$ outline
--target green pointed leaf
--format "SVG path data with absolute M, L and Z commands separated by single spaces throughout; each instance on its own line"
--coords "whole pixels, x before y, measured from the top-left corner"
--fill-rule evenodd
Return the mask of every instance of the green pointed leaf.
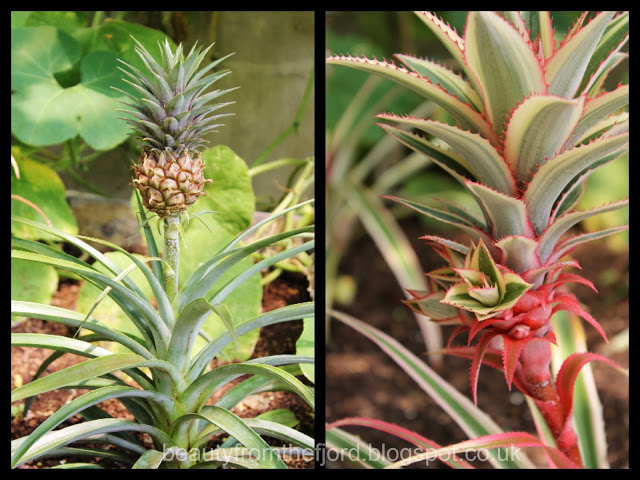
M 612 137 L 599 139 L 587 145 L 571 149 L 560 154 L 552 160 L 541 166 L 528 187 L 523 197 L 529 208 L 530 219 L 536 233 L 541 233 L 547 228 L 552 208 L 565 187 L 579 174 L 605 158 L 613 159 L 627 148 L 629 132 Z
M 100 376 L 111 372 L 133 367 L 145 362 L 144 358 L 135 354 L 114 354 L 109 356 L 95 358 L 53 373 L 32 382 L 14 390 L 11 393 L 11 402 L 16 401 L 24 398 L 60 388 L 66 385 Z
M 101 322 L 93 318 L 85 319 L 86 315 L 73 311 L 57 307 L 35 303 L 12 300 L 11 307 L 12 314 L 31 317 L 59 323 L 76 327 L 81 326 L 86 329 L 95 332 L 126 346 L 133 352 L 138 354 L 148 359 L 152 358 L 151 353 L 143 346 L 135 340 L 113 329 L 103 325 Z
M 106 418 L 84 422 L 47 433 L 37 442 L 20 458 L 12 458 L 12 467 L 16 467 L 27 461 L 40 456 L 54 449 L 78 440 L 104 433 L 127 431 L 135 431 L 148 433 L 152 438 L 168 447 L 174 446 L 174 441 L 160 430 L 152 426 L 139 424 L 128 420 Z M 12 441 L 12 452 L 16 447 L 16 450 L 26 437 Z
M 226 312 L 224 305 L 212 305 L 203 298 L 198 298 L 186 306 L 180 313 L 172 333 L 171 340 L 168 351 L 167 361 L 175 365 L 180 369 L 186 368 L 192 355 L 193 346 L 203 324 L 213 312 L 229 333 L 236 344 L 238 340 L 227 308 Z
M 451 287 L 447 292 L 442 302 L 452 306 L 476 313 L 479 317 L 495 313 L 501 310 L 499 304 L 495 304 L 487 306 L 480 301 L 469 294 L 469 287 L 464 283 L 460 283 Z
M 496 134 L 502 135 L 508 117 L 513 109 L 524 99 L 536 93 L 545 94 L 547 89 L 543 72 L 531 47 L 513 27 L 496 13 L 483 11 L 471 11 L 468 15 L 465 33 L 465 60 L 482 86 L 482 93 L 485 103 L 486 114 Z
M 55 428 L 61 423 L 75 414 L 106 400 L 117 398 L 128 397 L 146 398 L 157 402 L 170 410 L 174 403 L 170 398 L 156 392 L 152 392 L 141 390 L 127 386 L 114 386 L 101 388 L 87 393 L 72 400 L 60 408 L 42 423 L 27 437 L 19 444 L 15 450 L 12 447 L 12 462 L 19 460 L 24 456 L 29 457 L 30 450 L 39 450 L 40 456 L 47 451 L 37 447 L 38 443 L 44 443 L 40 439 L 45 437 Z
M 529 222 L 527 209 L 525 203 L 520 199 L 500 193 L 481 184 L 467 181 L 466 186 L 479 204 L 485 216 L 487 224 L 490 225 L 492 237 L 495 239 L 501 239 L 505 237 L 514 235 L 533 236 L 533 231 Z
M 449 125 L 430 120 L 408 117 L 403 117 L 387 114 L 380 114 L 377 118 L 396 122 L 413 128 L 417 128 L 441 139 L 450 145 L 465 161 L 474 177 L 480 182 L 506 194 L 514 194 L 516 190 L 515 182 L 506 163 L 489 141 L 479 135 L 459 129 Z
M 394 56 L 404 63 L 408 68 L 429 79 L 432 83 L 437 84 L 444 88 L 450 95 L 453 95 L 463 102 L 472 105 L 476 111 L 482 112 L 484 107 L 481 100 L 468 82 L 464 80 L 457 74 L 433 61 L 427 60 L 404 54 L 395 54 Z
M 164 453 L 157 450 L 150 449 L 146 451 L 136 462 L 132 467 L 132 469 L 158 469 L 162 462 L 165 457 Z
M 613 52 L 603 63 L 598 70 L 593 76 L 588 86 L 587 94 L 589 98 L 594 98 L 603 93 L 605 82 L 608 78 L 610 73 L 614 69 L 626 59 L 629 57 L 629 53 Z
M 439 104 L 449 112 L 463 129 L 478 132 L 485 138 L 489 139 L 492 144 L 497 145 L 498 139 L 485 119 L 468 105 L 450 95 L 442 88 L 417 74 L 406 69 L 383 61 L 371 60 L 365 57 L 334 56 L 327 58 L 327 64 L 343 65 L 387 78 L 418 94 Z
M 458 65 L 464 72 L 476 91 L 476 93 L 481 91 L 477 80 L 469 68 L 469 66 L 465 60 L 465 41 L 458 35 L 456 31 L 447 24 L 440 18 L 427 11 L 413 11 L 418 17 L 432 32 L 451 54 L 456 61 Z
M 308 388 L 297 379 L 290 374 L 283 370 L 269 365 L 263 365 L 247 363 L 231 364 L 220 367 L 200 377 L 195 381 L 186 389 L 181 398 L 181 402 L 186 410 L 191 410 L 199 406 L 204 405 L 210 396 L 219 385 L 219 381 L 234 375 L 252 374 L 255 375 L 263 375 L 277 379 L 287 384 L 297 393 L 312 407 L 314 406 L 314 397 Z
M 616 202 L 612 202 L 608 204 L 585 211 L 576 211 L 567 213 L 555 220 L 553 224 L 548 227 L 539 238 L 539 244 L 537 250 L 539 257 L 543 264 L 545 263 L 552 253 L 561 236 L 565 233 L 572 227 L 581 221 L 590 217 L 627 207 L 629 203 L 629 199 L 624 199 Z
M 108 350 L 88 342 L 61 336 L 47 334 L 27 333 L 11 333 L 11 346 L 24 346 L 49 349 L 63 352 L 72 353 L 90 358 L 106 356 L 113 353 Z
M 77 222 L 69 205 L 66 201 L 64 184 L 56 172 L 50 168 L 31 159 L 17 148 L 12 146 L 12 156 L 15 160 L 20 172 L 20 179 L 16 178 L 15 174 L 11 173 L 11 195 L 18 195 L 36 205 L 53 225 L 67 233 L 73 235 L 78 233 Z M 24 223 L 20 223 L 12 220 L 11 225 L 11 232 L 19 238 L 37 240 L 58 240 L 54 236 L 32 227 Z M 45 223 L 46 221 L 35 208 L 15 199 L 11 199 L 11 214 L 17 216 L 29 219 L 39 223 Z
M 549 261 L 556 261 L 580 244 L 606 237 L 618 233 L 625 231 L 629 229 L 629 225 L 623 225 L 625 226 L 614 227 L 598 231 L 576 235 L 565 240 L 558 244 Z
M 296 354 L 303 356 L 314 356 L 315 352 L 315 346 L 314 335 L 315 325 L 314 318 L 305 318 L 303 321 L 303 330 L 296 342 Z M 315 364 L 301 364 L 300 367 L 305 377 L 313 383 L 315 383 Z
M 236 334 L 240 337 L 248 332 L 257 330 L 261 327 L 285 321 L 302 319 L 306 317 L 314 315 L 314 302 L 306 302 L 304 303 L 291 305 L 267 312 L 249 320 L 245 319 L 239 323 L 235 325 Z M 220 351 L 224 347 L 232 342 L 232 336 L 228 333 L 222 333 L 215 338 L 204 348 L 199 352 L 193 360 L 190 370 L 187 376 L 187 381 L 192 382 L 198 378 L 203 370 Z
M 533 285 L 526 282 L 518 275 L 510 273 L 505 273 L 504 275 L 506 286 L 506 290 L 503 298 L 501 302 L 501 308 L 507 309 L 513 307 L 524 293 L 526 293 Z
M 564 146 L 572 134 L 582 115 L 585 97 L 581 97 L 575 100 L 552 96 L 534 96 L 527 99 L 513 112 L 506 130 L 504 150 L 504 158 L 514 171 L 516 179 L 522 182 L 529 182 L 537 167 L 547 159 L 553 158 Z
M 568 98 L 573 98 L 584 76 L 590 61 L 606 27 L 615 13 L 614 11 L 600 13 L 559 48 L 544 66 L 546 80 L 549 85 L 549 93 Z

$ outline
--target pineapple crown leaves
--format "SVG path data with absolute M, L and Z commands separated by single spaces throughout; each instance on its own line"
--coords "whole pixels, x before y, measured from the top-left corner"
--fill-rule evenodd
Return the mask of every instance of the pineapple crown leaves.
M 459 275 L 462 281 L 453 285 L 440 302 L 475 313 L 478 320 L 484 320 L 512 307 L 526 291 L 534 285 L 526 282 L 518 275 L 505 268 L 499 268 L 484 244 L 481 239 L 476 246 L 472 245 L 465 259 L 463 268 L 453 268 Z
M 148 76 L 126 62 L 119 60 L 126 68 L 118 68 L 130 78 L 124 80 L 138 93 L 139 97 L 117 89 L 131 100 L 131 103 L 121 102 L 132 110 L 119 110 L 134 118 L 117 117 L 126 121 L 151 149 L 180 152 L 186 149 L 194 151 L 206 141 L 201 137 L 206 133 L 210 132 L 223 124 L 213 124 L 218 118 L 233 115 L 228 113 L 215 115 L 210 113 L 235 102 L 228 102 L 211 105 L 210 102 L 218 97 L 236 89 L 216 90 L 204 93 L 213 83 L 227 75 L 230 71 L 225 69 L 214 73 L 210 71 L 232 54 L 227 55 L 212 62 L 204 68 L 198 69 L 213 44 L 203 50 L 195 44 L 185 58 L 181 43 L 173 53 L 167 38 L 163 44 L 158 42 L 161 58 L 159 64 L 142 44 L 132 37 L 135 43 L 135 49 L 148 71 Z

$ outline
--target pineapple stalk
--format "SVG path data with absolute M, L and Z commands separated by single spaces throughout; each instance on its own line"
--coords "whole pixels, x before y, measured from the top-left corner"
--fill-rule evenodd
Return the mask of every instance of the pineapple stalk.
M 171 303 L 176 296 L 178 289 L 179 266 L 180 252 L 180 247 L 179 242 L 180 238 L 179 231 L 180 216 L 169 216 L 164 218 L 164 241 L 163 260 L 165 261 L 164 278 L 164 283 L 165 291 Z
M 447 263 L 429 273 L 430 291 L 412 291 L 407 306 L 439 323 L 459 325 L 450 339 L 468 331 L 468 347 L 448 347 L 445 352 L 471 359 L 471 383 L 474 402 L 480 366 L 501 359 L 508 387 L 514 385 L 535 401 L 555 438 L 559 449 L 577 466 L 583 465 L 571 417 L 572 399 L 561 393 L 550 370 L 551 346 L 556 342 L 550 317 L 559 310 L 574 312 L 588 322 L 607 340 L 599 324 L 564 287 L 572 281 L 596 289 L 590 281 L 563 269 L 580 267 L 576 261 L 563 258 L 578 245 L 622 231 L 626 226 L 567 236 L 573 226 L 586 218 L 628 206 L 628 198 L 583 211 L 574 209 L 586 186 L 586 179 L 592 172 L 628 151 L 629 113 L 621 110 L 628 104 L 629 85 L 620 85 L 609 91 L 603 91 L 607 75 L 629 55 L 621 50 L 628 40 L 629 12 L 604 11 L 588 17 L 582 15 L 560 44 L 556 45 L 550 12 L 501 12 L 469 11 L 463 37 L 430 12 L 414 12 L 452 54 L 456 67 L 452 70 L 430 60 L 398 53 L 396 57 L 404 66 L 376 59 L 339 55 L 327 57 L 328 64 L 346 66 L 387 78 L 436 103 L 448 111 L 455 125 L 414 117 L 380 113 L 380 126 L 404 145 L 424 155 L 459 181 L 478 204 L 479 214 L 442 200 L 442 208 L 421 205 L 407 199 L 386 196 L 429 217 L 458 227 L 472 238 L 467 245 L 431 234 L 422 237 Z

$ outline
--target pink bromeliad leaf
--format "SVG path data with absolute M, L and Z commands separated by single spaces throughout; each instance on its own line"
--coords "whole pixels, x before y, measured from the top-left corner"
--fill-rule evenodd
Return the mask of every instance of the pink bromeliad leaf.
M 531 447 L 535 447 L 544 449 L 551 468 L 575 469 L 580 468 L 558 449 L 544 444 L 537 437 L 525 432 L 509 432 L 504 433 L 488 435 L 465 441 L 436 450 L 432 450 L 407 458 L 388 466 L 385 468 L 395 469 L 410 465 L 422 461 L 438 458 L 447 455 L 460 454 L 464 452 L 475 451 L 482 449 L 505 448 L 516 447 L 520 448 Z
M 367 427 L 393 435 L 427 451 L 431 449 L 442 449 L 441 445 L 434 441 L 415 432 L 395 424 L 375 419 L 360 417 L 349 417 L 331 423 L 326 426 L 327 430 L 333 428 L 348 426 Z M 473 469 L 474 467 L 467 462 L 454 455 L 447 458 L 442 458 L 442 462 L 453 468 Z
M 599 360 L 608 364 L 620 371 L 628 374 L 628 372 L 611 359 L 595 353 L 582 352 L 572 354 L 564 361 L 556 378 L 556 386 L 559 397 L 567 416 L 570 417 L 573 405 L 574 386 L 578 375 L 583 366 L 592 361 Z
M 553 313 L 563 310 L 575 313 L 592 325 L 608 344 L 608 340 L 606 334 L 598 322 L 588 313 L 581 307 L 574 295 L 570 294 L 555 295 L 554 302 L 558 302 L 553 309 Z

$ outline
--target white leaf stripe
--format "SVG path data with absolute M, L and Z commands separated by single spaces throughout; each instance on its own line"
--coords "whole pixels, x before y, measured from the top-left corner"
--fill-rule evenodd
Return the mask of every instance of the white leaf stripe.
M 471 129 L 480 133 L 485 137 L 490 139 L 494 145 L 498 145 L 499 142 L 492 129 L 483 116 L 474 110 L 470 106 L 447 93 L 442 87 L 435 85 L 426 78 L 422 77 L 417 73 L 411 72 L 405 68 L 384 61 L 372 60 L 365 57 L 337 56 L 329 56 L 326 61 L 330 64 L 347 66 L 378 75 L 395 82 L 414 92 L 439 104 L 450 113 L 462 128 Z
M 515 29 L 505 20 L 494 12 L 471 11 L 468 16 L 465 34 L 465 60 L 478 79 L 482 86 L 485 103 L 485 115 L 492 124 L 495 133 L 501 136 L 509 114 L 517 104 L 534 93 L 546 93 L 547 88 L 542 70 L 531 47 Z
M 582 80 L 592 55 L 607 25 L 615 12 L 602 12 L 582 28 L 557 50 L 545 65 L 545 77 L 549 87 L 549 93 L 567 97 L 573 97 Z
M 585 98 L 573 99 L 545 95 L 545 96 L 531 96 L 515 109 L 508 124 L 505 137 L 504 158 L 514 171 L 516 179 L 522 182 L 529 182 L 535 169 L 548 158 L 553 158 L 563 147 L 573 132 L 580 119 L 584 106 Z
M 624 151 L 628 144 L 628 132 L 613 137 L 600 139 L 586 145 L 563 152 L 552 160 L 541 166 L 526 190 L 523 199 L 529 205 L 530 219 L 536 232 L 540 233 L 547 228 L 552 207 L 565 187 L 578 175 L 584 170 L 589 168 L 604 158 L 609 156 L 613 158 Z
M 377 117 L 420 129 L 441 139 L 447 143 L 464 158 L 479 182 L 489 186 L 501 192 L 514 195 L 516 191 L 515 182 L 504 160 L 490 142 L 479 135 L 445 124 L 429 120 L 411 117 L 401 117 L 387 114 L 377 115 Z

